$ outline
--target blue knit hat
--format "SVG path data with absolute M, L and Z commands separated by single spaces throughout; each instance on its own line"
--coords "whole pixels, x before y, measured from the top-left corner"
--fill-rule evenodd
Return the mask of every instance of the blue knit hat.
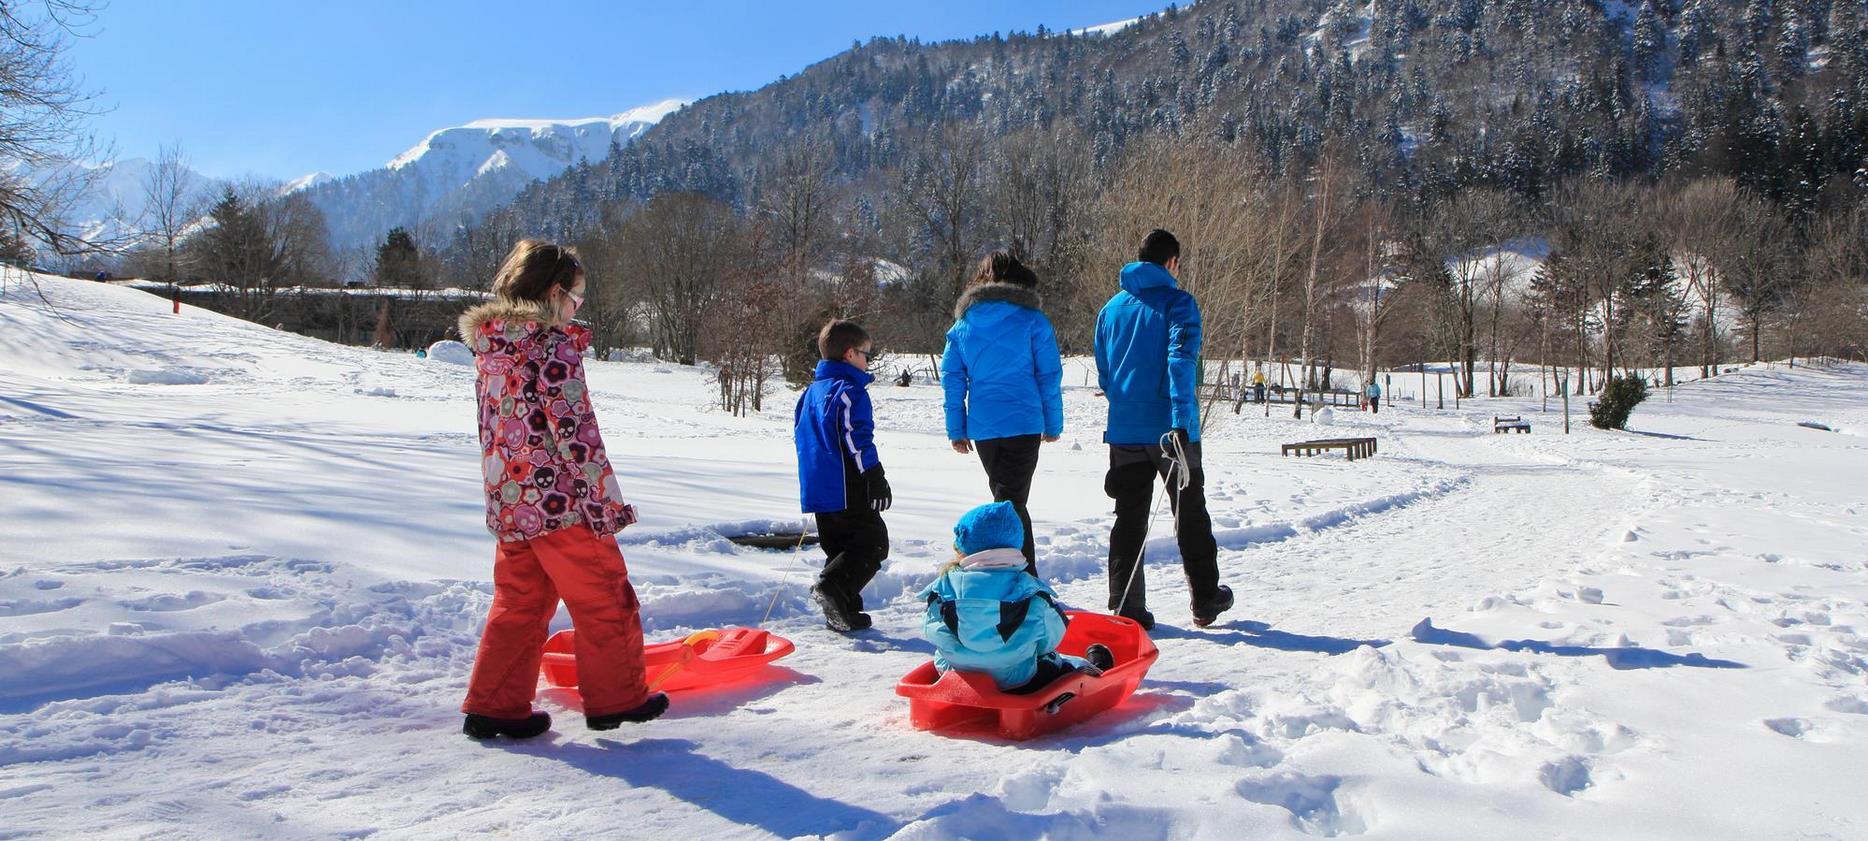
M 954 528 L 956 550 L 969 555 L 991 549 L 1009 548 L 1014 549 L 1022 548 L 1025 535 L 1024 527 L 1011 503 L 1002 501 L 979 506 L 969 511 L 961 517 Z

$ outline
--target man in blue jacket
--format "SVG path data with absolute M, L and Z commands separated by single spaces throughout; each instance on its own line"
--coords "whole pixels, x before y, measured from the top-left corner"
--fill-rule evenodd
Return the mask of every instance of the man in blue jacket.
M 1194 624 L 1204 628 L 1234 604 L 1231 589 L 1218 583 L 1217 548 L 1205 503 L 1199 441 L 1200 419 L 1197 398 L 1202 333 L 1200 312 L 1193 295 L 1176 287 L 1180 245 L 1171 233 L 1157 229 L 1146 236 L 1136 261 L 1121 269 L 1120 290 L 1099 312 L 1095 337 L 1095 354 L 1100 385 L 1110 405 L 1104 439 L 1111 449 L 1104 491 L 1115 500 L 1116 520 L 1110 536 L 1110 609 L 1151 629 L 1154 617 L 1146 608 L 1143 554 L 1156 475 L 1166 481 L 1185 573 L 1189 583 Z
M 872 406 L 865 387 L 874 379 L 867 371 L 873 345 L 867 333 L 856 323 L 837 319 L 826 324 L 817 338 L 822 359 L 817 365 L 815 380 L 801 395 L 794 413 L 794 443 L 797 451 L 802 511 L 814 514 L 827 562 L 811 594 L 825 613 L 827 627 L 844 633 L 871 626 L 871 617 L 863 611 L 862 589 L 873 579 L 889 552 L 887 527 L 880 515 L 892 505 L 892 495 L 875 446 Z

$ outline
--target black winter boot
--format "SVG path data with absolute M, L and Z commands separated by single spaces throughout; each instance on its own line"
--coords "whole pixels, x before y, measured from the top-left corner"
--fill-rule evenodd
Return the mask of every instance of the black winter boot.
M 653 720 L 663 714 L 669 708 L 669 699 L 665 693 L 657 692 L 652 694 L 641 704 L 633 708 L 600 716 L 587 716 L 586 721 L 588 729 L 600 731 L 616 729 L 623 723 L 643 723 Z
M 832 630 L 845 633 L 868 628 L 872 625 L 870 616 L 854 607 L 836 592 L 835 586 L 821 581 L 810 589 L 811 595 L 824 613 L 827 627 Z
M 1234 596 L 1229 586 L 1220 585 L 1217 594 L 1213 599 L 1206 603 L 1195 602 L 1192 607 L 1193 623 L 1196 627 L 1204 628 L 1210 626 L 1217 618 L 1220 613 L 1230 609 L 1234 606 Z
M 528 739 L 542 734 L 550 729 L 551 717 L 547 712 L 537 711 L 526 718 L 518 719 L 498 718 L 473 714 L 466 714 L 462 729 L 464 735 L 477 740 L 483 740 L 500 736 L 516 739 Z

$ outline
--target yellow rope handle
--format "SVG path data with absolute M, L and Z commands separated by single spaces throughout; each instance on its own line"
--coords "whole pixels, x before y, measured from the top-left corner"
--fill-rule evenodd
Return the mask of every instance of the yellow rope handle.
M 694 649 L 699 643 L 717 641 L 722 635 L 718 629 L 707 629 L 691 634 L 682 641 L 685 648 Z M 680 670 L 687 663 L 687 658 L 683 657 L 670 665 L 655 678 L 649 682 L 647 687 L 650 692 L 654 691 Z

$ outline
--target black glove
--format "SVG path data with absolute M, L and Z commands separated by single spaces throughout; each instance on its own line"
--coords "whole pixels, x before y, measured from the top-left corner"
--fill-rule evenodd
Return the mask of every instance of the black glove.
M 1178 444 L 1178 450 L 1183 452 L 1189 449 L 1189 439 L 1187 430 L 1180 428 L 1174 428 L 1169 431 L 1169 435 L 1171 440 L 1171 447 Z M 1170 455 L 1173 451 L 1171 448 Z
M 882 466 L 878 465 L 861 474 L 865 481 L 867 494 L 871 508 L 878 513 L 888 510 L 892 504 L 892 491 L 886 477 Z

